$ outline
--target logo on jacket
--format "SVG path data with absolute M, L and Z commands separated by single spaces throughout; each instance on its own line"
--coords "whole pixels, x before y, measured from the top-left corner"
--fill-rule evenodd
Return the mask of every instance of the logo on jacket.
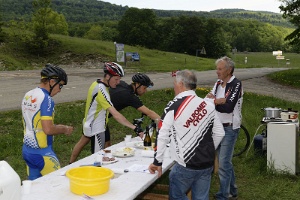
M 184 127 L 189 128 L 191 124 L 195 126 L 197 126 L 199 122 L 204 118 L 207 113 L 207 110 L 205 108 L 207 104 L 204 100 L 203 102 L 199 104 L 199 105 L 194 111 L 191 116 L 187 120 L 185 125 L 183 125 Z

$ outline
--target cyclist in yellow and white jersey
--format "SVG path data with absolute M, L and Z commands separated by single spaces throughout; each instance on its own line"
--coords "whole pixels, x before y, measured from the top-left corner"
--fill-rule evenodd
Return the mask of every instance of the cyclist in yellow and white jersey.
M 83 122 L 83 135 L 73 149 L 72 154 L 70 159 L 70 163 L 73 163 L 77 158 L 81 151 L 90 141 L 92 136 L 96 136 L 95 148 L 95 152 L 100 150 L 105 147 L 105 132 L 106 126 L 108 122 L 108 117 L 109 113 L 121 124 L 130 128 L 134 130 L 137 134 L 143 137 L 143 130 L 139 127 L 131 123 L 120 113 L 115 109 L 111 101 L 109 93 L 109 88 L 115 88 L 119 84 L 121 79 L 124 75 L 124 72 L 122 66 L 116 63 L 112 62 L 106 62 L 104 65 L 104 79 L 99 79 L 91 84 L 90 89 L 89 87 L 86 103 L 85 116 Z
M 64 125 L 54 125 L 54 100 L 51 98 L 61 91 L 62 87 L 67 84 L 67 75 L 63 69 L 57 66 L 47 64 L 45 68 L 42 69 L 41 74 L 41 81 L 39 87 L 31 90 L 26 93 L 22 101 L 22 113 L 24 129 L 24 137 L 22 150 L 22 154 L 27 166 L 28 179 L 33 180 L 56 170 L 60 168 L 60 164 L 58 159 L 52 148 L 53 138 L 54 135 L 63 134 L 70 135 L 73 131 L 73 127 Z

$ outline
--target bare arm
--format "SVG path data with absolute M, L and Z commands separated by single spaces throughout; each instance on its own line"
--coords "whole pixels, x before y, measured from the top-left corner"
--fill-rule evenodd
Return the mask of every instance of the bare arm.
M 214 100 L 214 104 L 217 105 L 225 104 L 226 102 L 226 98 L 219 98 L 217 99 L 212 93 L 208 93 L 206 96 L 206 98 L 209 98 Z
M 55 135 L 62 134 L 71 135 L 73 131 L 73 127 L 72 126 L 62 125 L 61 124 L 57 125 L 53 124 L 53 121 L 51 120 L 42 120 L 41 122 L 43 130 L 46 135 Z
M 153 120 L 157 120 L 160 119 L 160 116 L 156 113 L 145 106 L 142 106 L 137 109 L 137 110 L 143 113 L 149 117 Z
M 129 128 L 130 128 L 134 130 L 136 126 L 131 123 L 120 113 L 113 107 L 109 107 L 111 108 L 108 108 L 108 110 L 114 118 L 117 121 L 121 124 L 128 127 Z

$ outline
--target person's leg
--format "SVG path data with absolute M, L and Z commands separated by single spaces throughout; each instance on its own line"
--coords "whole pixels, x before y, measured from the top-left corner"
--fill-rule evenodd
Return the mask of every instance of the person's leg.
M 234 148 L 238 133 L 238 130 L 232 130 L 232 126 L 227 126 L 229 127 L 224 127 L 225 133 L 225 135 L 218 149 L 219 167 L 218 171 L 220 182 L 220 188 L 216 195 L 217 200 L 228 199 L 230 189 L 231 179 L 232 175 L 234 174 L 233 170 L 232 159 Z M 234 181 L 234 176 L 233 179 Z
M 58 159 L 56 155 L 53 151 L 51 146 L 41 149 L 31 149 L 23 146 L 22 154 L 27 166 L 28 179 L 30 180 L 34 180 L 40 177 L 50 173 L 56 170 L 60 169 L 60 164 Z
M 94 148 L 93 151 L 94 153 L 99 151 L 105 148 L 103 148 L 105 145 L 105 132 L 101 132 L 103 133 L 98 133 L 95 135 L 95 139 L 93 144 Z
M 31 154 L 23 151 L 22 153 L 23 157 L 24 161 L 25 159 L 26 164 L 28 179 L 30 180 L 34 180 L 42 176 L 41 171 L 43 167 L 44 164 L 42 155 Z
M 235 174 L 234 170 L 234 166 L 233 168 L 231 177 L 230 186 L 230 193 L 233 197 L 237 197 L 238 194 L 237 189 L 237 185 L 235 183 L 235 176 L 234 172 Z
M 196 175 L 194 176 L 194 180 L 195 180 L 192 184 L 192 200 L 209 200 L 209 194 L 211 179 L 211 175 L 213 170 L 213 166 L 211 167 L 206 169 L 200 170 L 196 170 L 198 171 Z
M 105 144 L 104 148 L 108 148 L 107 147 L 111 146 L 110 135 L 110 131 L 108 126 L 107 125 L 105 132 Z
M 41 171 L 41 173 L 43 176 L 57 170 L 61 168 L 59 161 L 56 155 L 52 149 L 51 145 L 50 147 L 48 147 L 46 151 L 43 152 L 43 156 L 44 166 Z M 52 150 L 49 150 L 50 149 Z
M 172 168 L 172 169 L 169 175 L 169 198 L 173 200 L 177 200 L 175 199 L 182 200 L 188 200 L 188 198 L 186 194 L 188 190 L 189 190 L 194 179 L 194 175 L 193 173 L 189 173 L 189 170 L 186 168 L 176 163 Z
M 238 195 L 238 190 L 237 186 L 235 182 L 235 177 L 234 166 L 232 166 L 232 171 L 230 185 L 230 194 L 235 197 Z M 238 137 L 239 131 L 241 129 L 234 129 L 236 130 L 232 130 L 236 132 L 237 137 Z M 237 141 L 237 138 L 236 139 Z
M 78 156 L 84 147 L 84 146 L 88 144 L 90 140 L 90 138 L 83 135 L 82 135 L 80 139 L 74 147 L 74 148 L 71 155 L 70 159 L 70 163 L 71 163 L 75 162 Z

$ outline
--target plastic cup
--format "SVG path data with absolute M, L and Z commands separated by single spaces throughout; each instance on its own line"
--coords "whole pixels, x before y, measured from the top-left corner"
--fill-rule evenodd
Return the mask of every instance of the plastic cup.
M 130 142 L 131 141 L 131 137 L 127 137 L 127 135 L 124 139 L 125 143 Z
M 97 154 L 95 158 L 94 165 L 95 166 L 102 166 L 103 155 L 101 154 Z
M 31 180 L 23 180 L 22 182 L 23 194 L 30 194 L 32 182 Z
M 126 135 L 126 138 L 130 138 L 131 140 L 132 136 L 133 135 Z

